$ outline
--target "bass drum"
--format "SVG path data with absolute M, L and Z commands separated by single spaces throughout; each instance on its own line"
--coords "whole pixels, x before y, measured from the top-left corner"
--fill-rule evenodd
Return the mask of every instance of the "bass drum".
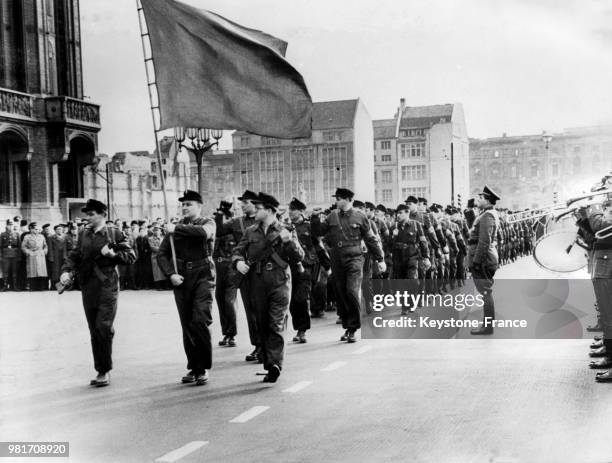
M 570 215 L 557 223 L 550 215 L 545 222 L 539 224 L 545 231 L 537 240 L 533 252 L 533 256 L 537 265 L 545 269 L 558 273 L 569 273 L 577 271 L 587 266 L 588 257 L 587 251 L 576 243 L 577 235 L 577 228 L 574 224 L 574 215 Z

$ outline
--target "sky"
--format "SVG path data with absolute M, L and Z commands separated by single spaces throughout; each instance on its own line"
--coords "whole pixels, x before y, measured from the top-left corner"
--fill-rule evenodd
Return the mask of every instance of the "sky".
M 303 76 L 314 102 L 361 98 L 373 119 L 392 118 L 403 96 L 408 106 L 454 103 L 463 104 L 469 137 L 479 138 L 561 131 L 565 127 L 612 124 L 612 6 L 607 0 L 409 0 L 183 0 L 189 4 L 210 10 L 244 26 L 264 31 L 289 42 L 286 57 Z M 99 135 L 99 151 L 110 154 L 121 151 L 153 150 L 154 142 L 135 0 L 80 0 L 84 90 L 86 97 L 101 106 L 102 129 Z M 229 131 L 222 140 L 221 149 L 231 149 Z

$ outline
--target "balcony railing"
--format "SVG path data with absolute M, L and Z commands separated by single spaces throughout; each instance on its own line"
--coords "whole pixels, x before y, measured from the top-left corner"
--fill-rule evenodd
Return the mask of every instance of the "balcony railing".
M 61 96 L 53 97 L 45 97 L 46 107 L 46 116 L 48 121 L 53 122 L 65 122 L 77 125 L 85 125 L 91 127 L 100 128 L 100 109 L 98 105 L 73 98 Z
M 0 113 L 6 113 L 10 117 L 14 117 L 20 119 L 33 119 L 33 99 L 31 95 L 26 94 L 5 89 L 0 89 Z

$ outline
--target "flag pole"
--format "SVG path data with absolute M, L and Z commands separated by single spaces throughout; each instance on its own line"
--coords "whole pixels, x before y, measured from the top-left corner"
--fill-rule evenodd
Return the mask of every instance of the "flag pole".
M 157 150 L 157 161 L 163 196 L 164 208 L 166 219 L 170 219 L 165 180 L 162 164 L 161 148 L 159 138 L 161 119 L 161 115 L 159 103 L 159 94 L 157 88 L 154 63 L 148 28 L 144 14 L 142 5 L 140 0 L 136 0 L 137 11 L 142 45 L 149 98 L 154 131 L 155 143 Z M 147 42 L 149 46 L 147 50 Z M 153 92 L 153 91 L 155 91 L 155 98 Z
M 162 164 L 161 148 L 159 138 L 161 119 L 161 115 L 159 103 L 159 94 L 155 75 L 155 71 L 152 48 L 147 24 L 142 5 L 140 0 L 136 0 L 138 19 L 141 38 L 149 98 L 155 139 L 155 143 L 157 150 L 157 161 L 163 195 L 164 209 L 167 221 L 170 221 L 170 217 L 167 196 L 165 180 Z M 175 274 L 178 274 L 178 270 L 173 235 L 170 233 L 169 239 L 170 239 L 172 259 Z M 153 90 L 155 90 L 155 94 L 156 100 L 154 97 Z M 149 46 L 147 53 L 147 42 Z

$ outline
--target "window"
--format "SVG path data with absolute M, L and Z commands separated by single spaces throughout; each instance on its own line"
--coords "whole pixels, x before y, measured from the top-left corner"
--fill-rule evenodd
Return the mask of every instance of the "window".
M 577 145 L 578 146 L 574 146 L 573 151 L 575 154 L 579 154 L 581 151 L 581 147 Z
M 409 187 L 405 188 L 402 188 L 402 199 L 404 199 L 408 197 L 409 196 L 422 197 L 426 197 L 427 193 L 427 187 Z
M 157 163 L 155 162 L 151 162 L 151 172 L 155 173 L 157 170 Z
M 335 191 L 338 185 L 348 184 L 348 156 L 346 147 L 342 146 L 330 147 L 321 149 L 321 165 L 323 172 L 323 196 L 326 202 Z
M 263 137 L 261 138 L 262 142 L 262 145 L 267 146 L 278 145 L 280 144 L 280 140 L 276 138 L 267 137 Z
M 500 154 L 499 151 L 496 150 L 494 153 L 494 157 L 497 158 L 498 158 Z
M 382 183 L 383 183 L 387 184 L 392 183 L 392 172 L 388 170 L 386 170 L 381 172 L 382 176 Z
M 502 174 L 501 170 L 501 166 L 499 162 L 495 162 L 490 165 L 489 171 L 491 176 L 495 178 L 499 178 Z
M 384 150 L 390 150 L 391 148 L 391 141 L 382 141 L 381 144 L 381 149 Z
M 243 147 L 247 147 L 249 146 L 250 138 L 251 137 L 245 136 L 241 136 L 240 139 L 240 146 Z
M 559 175 L 559 164 L 556 162 L 554 162 L 551 167 L 552 167 L 552 176 L 554 177 L 558 177 Z
M 377 173 L 378 172 L 374 171 L 374 181 L 375 185 L 377 181 Z
M 316 188 L 316 178 L 321 176 L 316 173 L 321 171 L 316 169 L 317 165 L 316 158 L 312 148 L 308 147 L 295 148 L 290 151 L 291 179 L 291 194 L 296 197 L 299 197 L 301 192 L 304 192 L 306 196 L 306 201 L 317 201 L 318 191 Z
M 538 177 L 539 175 L 539 164 L 537 163 L 532 163 L 530 167 L 530 172 L 532 177 Z
M 325 142 L 329 142 L 340 141 L 344 140 L 344 132 L 340 131 L 326 131 L 328 132 L 323 132 L 323 139 Z
M 284 186 L 284 157 L 282 151 L 263 151 L 259 153 L 259 164 L 260 186 L 260 190 L 274 196 L 281 201 L 283 200 L 285 191 Z
M 408 135 L 408 130 L 400 130 L 400 137 L 407 137 Z
M 391 202 L 392 200 L 392 189 L 383 189 L 382 192 L 382 201 L 385 202 Z
M 392 157 L 389 153 L 389 155 L 382 155 L 381 158 L 381 162 L 390 162 L 392 161 Z
M 413 158 L 420 158 L 425 156 L 425 143 L 424 142 L 420 143 L 402 144 L 400 146 L 402 159 Z
M 426 165 L 414 165 L 412 166 L 402 166 L 401 171 L 402 181 L 415 180 L 420 180 L 425 179 L 426 171 Z
M 240 172 L 241 190 L 255 190 L 254 179 L 254 153 L 250 153 L 240 153 L 239 166 Z
M 158 188 L 158 179 L 156 175 L 152 175 L 151 178 L 151 187 L 155 189 L 156 188 Z
M 531 148 L 530 153 L 532 155 L 537 155 L 538 153 L 537 149 L 535 148 Z

